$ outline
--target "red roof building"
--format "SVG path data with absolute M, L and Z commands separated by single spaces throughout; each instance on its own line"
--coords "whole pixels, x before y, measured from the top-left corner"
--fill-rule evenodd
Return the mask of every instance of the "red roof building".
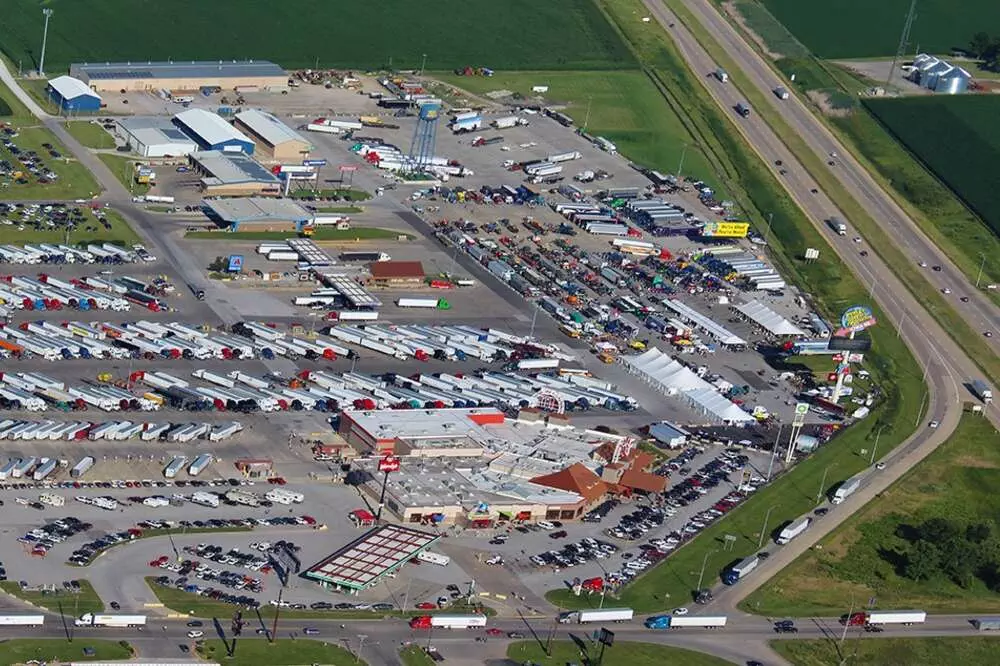
M 421 283 L 426 277 L 421 261 L 390 261 L 373 262 L 369 267 L 372 282 L 380 286 L 388 286 Z
M 602 499 L 608 491 L 608 485 L 593 472 L 581 463 L 576 463 L 566 468 L 551 474 L 534 478 L 530 481 L 536 484 L 576 493 L 584 498 L 586 504 L 590 505 Z

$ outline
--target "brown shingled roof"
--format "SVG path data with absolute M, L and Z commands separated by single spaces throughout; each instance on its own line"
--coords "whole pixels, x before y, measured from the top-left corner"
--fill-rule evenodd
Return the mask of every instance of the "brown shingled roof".
M 555 473 L 530 479 L 533 483 L 576 493 L 582 496 L 589 503 L 597 500 L 607 493 L 608 485 L 593 472 L 581 463 L 576 463 Z
M 373 279 L 414 278 L 424 278 L 425 274 L 421 262 L 417 261 L 383 261 L 370 264 L 370 271 Z

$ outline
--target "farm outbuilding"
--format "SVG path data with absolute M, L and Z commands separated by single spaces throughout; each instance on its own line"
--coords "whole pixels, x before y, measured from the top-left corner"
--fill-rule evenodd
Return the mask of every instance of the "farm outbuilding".
M 966 91 L 971 80 L 971 76 L 968 71 L 929 54 L 919 54 L 914 58 L 913 67 L 909 75 L 910 79 L 924 88 L 943 94 L 958 94 Z
M 201 177 L 201 189 L 204 194 L 211 196 L 243 196 L 266 195 L 277 196 L 281 191 L 281 181 L 265 167 L 242 153 L 225 153 L 221 151 L 201 151 L 190 154 L 189 159 L 192 166 Z
M 288 77 L 280 66 L 268 61 L 235 61 L 150 62 L 104 63 L 77 63 L 71 65 L 69 73 L 97 91 L 112 91 L 177 90 L 196 91 L 203 87 L 217 87 L 225 91 L 278 91 L 287 90 Z
M 253 154 L 255 146 L 251 139 L 237 130 L 227 121 L 215 113 L 201 109 L 189 109 L 175 115 L 173 119 L 175 124 L 198 143 L 203 150 Z
M 96 112 L 100 110 L 102 103 L 101 97 L 87 86 L 85 82 L 73 77 L 64 75 L 49 80 L 46 88 L 49 98 L 58 105 L 62 112 Z
M 259 110 L 253 109 L 238 113 L 234 120 L 234 126 L 248 135 L 256 144 L 258 159 L 277 162 L 298 162 L 307 158 L 313 147 L 310 143 L 294 130 L 272 114 Z
M 179 130 L 168 118 L 158 117 L 125 117 L 117 120 L 117 134 L 129 144 L 134 152 L 146 158 L 157 158 L 186 156 L 200 149 L 195 141 Z

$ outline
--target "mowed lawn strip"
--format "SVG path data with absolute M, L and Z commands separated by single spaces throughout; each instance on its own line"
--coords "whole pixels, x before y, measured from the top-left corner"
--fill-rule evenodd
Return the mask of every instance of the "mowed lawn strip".
M 220 639 L 198 641 L 197 653 L 205 659 L 234 666 L 297 666 L 309 664 L 322 664 L 326 666 L 345 666 L 367 663 L 359 660 L 344 648 L 322 640 L 284 639 L 271 643 L 264 639 L 240 639 L 237 643 L 234 656 L 228 658 L 226 647 Z
M 770 646 L 793 666 L 829 666 L 836 663 L 845 666 L 941 666 L 957 664 L 964 666 L 994 666 L 997 662 L 997 642 L 995 638 L 976 636 L 919 638 L 881 638 L 853 640 L 853 636 L 838 646 L 838 641 L 826 639 L 820 640 L 793 640 L 771 641 Z
M 61 587 L 51 591 L 23 590 L 18 582 L 8 581 L 0 582 L 0 589 L 13 596 L 54 612 L 61 612 L 69 616 L 77 616 L 87 613 L 98 613 L 104 610 L 104 604 L 92 586 L 87 580 L 79 579 L 80 589 L 71 591 Z
M 1000 514 L 1000 496 L 994 492 L 1000 483 L 1000 435 L 987 419 L 968 413 L 950 439 L 900 480 L 820 542 L 818 547 L 808 552 L 743 601 L 743 610 L 777 617 L 843 614 L 853 601 L 876 599 L 878 609 L 917 608 L 931 612 L 1000 613 L 1000 595 L 977 579 L 966 590 L 940 574 L 919 583 L 899 574 L 909 544 L 896 534 L 900 525 L 914 526 L 934 517 L 969 523 L 987 522 L 996 528 L 995 517 Z
M 612 647 L 604 648 L 602 666 L 662 666 L 666 664 L 683 664 L 687 666 L 731 666 L 731 662 L 706 654 L 685 649 L 637 642 L 617 641 Z M 588 636 L 593 632 L 573 631 L 572 640 L 559 640 L 551 642 L 551 656 L 547 655 L 544 649 L 546 635 L 539 641 L 524 641 L 511 644 L 507 651 L 508 658 L 515 663 L 523 664 L 530 662 L 543 666 L 565 666 L 569 664 L 597 664 L 602 647 Z
M 869 465 L 861 450 L 872 448 L 876 429 L 888 424 L 881 434 L 879 449 L 886 454 L 912 432 L 923 402 L 924 388 L 920 371 L 909 351 L 891 328 L 881 324 L 870 331 L 874 350 L 866 356 L 866 366 L 886 397 L 874 413 L 823 448 L 729 514 L 725 520 L 704 530 L 700 535 L 623 590 L 619 599 L 605 599 L 605 605 L 628 606 L 644 614 L 690 603 L 703 561 L 706 565 L 705 585 L 713 585 L 725 567 L 755 551 L 764 517 L 770 507 L 777 506 L 770 517 L 773 526 L 810 512 L 816 505 L 816 497 Z M 809 263 L 800 260 L 807 247 L 826 248 L 826 240 L 806 218 L 748 146 L 735 135 L 730 122 L 701 89 L 660 28 L 630 19 L 643 10 L 639 0 L 605 0 L 602 5 L 635 47 L 643 64 L 649 63 L 650 77 L 662 84 L 663 95 L 670 96 L 670 91 L 694 91 L 669 99 L 725 180 L 727 188 L 750 214 L 750 219 L 760 231 L 767 225 L 758 211 L 774 212 L 771 240 L 772 258 L 786 276 L 816 298 L 821 309 L 834 316 L 852 303 L 870 303 L 866 290 L 830 250 L 822 250 L 824 261 Z M 577 597 L 562 588 L 546 595 L 553 604 L 568 608 L 598 606 L 599 598 Z M 721 538 L 728 533 L 738 537 L 731 552 L 721 551 Z M 880 322 L 888 321 L 876 306 Z
M 269 59 L 287 68 L 421 68 L 450 70 L 468 66 L 501 69 L 615 69 L 634 64 L 628 52 L 600 16 L 592 0 L 563 0 L 553 3 L 539 3 L 532 0 L 506 0 L 500 12 L 496 3 L 485 0 L 452 1 L 433 8 L 406 0 L 384 0 L 378 3 L 300 0 L 292 13 L 280 4 L 237 0 L 178 0 L 156 3 L 137 3 L 132 0 L 90 0 L 85 3 L 61 3 L 50 21 L 45 65 L 49 72 L 62 72 L 75 62 L 196 60 Z M 44 19 L 37 0 L 8 0 L 0 32 L 0 46 L 13 63 L 23 60 L 25 70 L 35 67 Z M 266 45 L 248 49 L 245 35 L 267 35 Z
M 33 662 L 59 662 L 64 663 L 94 661 L 116 661 L 128 659 L 133 656 L 131 648 L 127 642 L 96 639 L 80 635 L 73 643 L 63 639 L 13 639 L 0 641 L 0 666 L 8 666 Z M 94 654 L 84 654 L 85 649 L 92 650 Z
M 90 121 L 72 121 L 65 124 L 66 130 L 86 147 L 94 149 L 111 149 L 115 147 L 115 141 L 111 134 L 100 125 Z

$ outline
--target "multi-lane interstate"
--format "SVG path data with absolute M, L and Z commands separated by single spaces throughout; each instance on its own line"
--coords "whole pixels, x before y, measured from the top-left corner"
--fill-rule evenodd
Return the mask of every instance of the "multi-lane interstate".
M 924 277 L 938 289 L 951 289 L 950 303 L 976 331 L 1000 332 L 1000 308 L 979 288 L 948 258 L 853 156 L 821 120 L 795 95 L 782 101 L 772 92 L 776 87 L 788 84 L 718 11 L 718 5 L 705 0 L 686 0 L 685 5 L 747 76 L 768 102 L 767 108 L 755 109 L 758 114 L 779 115 L 799 135 L 824 163 L 834 161 L 831 172 L 849 192 L 885 230 L 915 265 L 925 261 L 928 266 Z M 1000 351 L 1000 334 L 988 341 L 995 350 Z M 826 217 L 839 214 L 833 206 L 825 202 Z M 973 260 L 975 265 L 965 267 L 967 273 L 978 269 L 981 262 Z M 717 66 L 709 60 L 710 69 L 700 70 L 703 75 Z M 929 266 L 941 266 L 940 272 L 931 271 Z M 960 301 L 961 296 L 968 297 L 968 302 Z M 801 166 L 797 165 L 795 170 L 802 174 Z M 660 4 L 653 0 L 646 5 Z

